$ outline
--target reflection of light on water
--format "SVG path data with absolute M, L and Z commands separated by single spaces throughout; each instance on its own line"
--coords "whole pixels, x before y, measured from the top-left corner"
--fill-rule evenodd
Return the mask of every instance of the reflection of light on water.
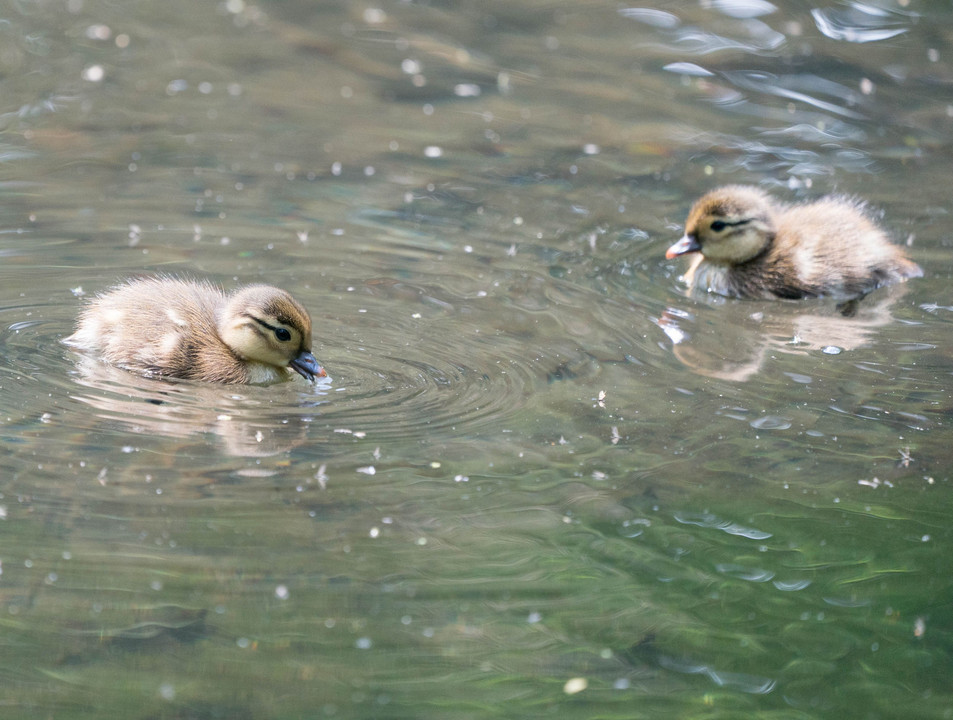
M 672 515 L 676 521 L 683 524 L 694 525 L 705 528 L 716 529 L 731 535 L 744 537 L 749 539 L 762 540 L 772 537 L 771 533 L 740 525 L 729 520 L 724 520 L 711 513 L 689 513 L 677 512 Z
M 185 381 L 150 378 L 107 365 L 95 358 L 78 354 L 76 382 L 80 388 L 71 390 L 70 397 L 94 409 L 93 422 L 120 423 L 129 433 L 177 438 L 207 433 L 219 438 L 229 454 L 247 457 L 264 457 L 282 452 L 308 441 L 315 407 L 327 401 L 322 399 L 332 388 L 329 377 L 307 387 L 307 393 L 294 393 L 301 383 L 296 380 L 268 387 L 244 386 L 238 391 L 235 387 Z
M 761 430 L 782 430 L 789 429 L 792 424 L 789 419 L 778 416 L 769 415 L 753 420 L 749 423 L 753 428 Z
M 901 23 L 907 23 L 912 16 L 855 2 L 846 9 L 822 8 L 810 10 L 820 33 L 832 39 L 855 43 L 864 43 L 888 39 L 908 31 L 909 27 L 897 27 Z
M 664 70 L 682 75 L 697 77 L 704 77 L 715 76 L 713 73 L 694 63 L 686 62 L 677 62 L 668 64 L 663 67 Z
M 817 76 L 807 75 L 778 75 L 771 73 L 755 71 L 724 72 L 725 76 L 734 86 L 804 103 L 824 111 L 854 119 L 861 119 L 865 116 L 843 107 L 842 103 L 855 99 L 856 93 L 842 85 Z M 822 100 L 816 96 L 823 93 L 836 100 L 833 102 Z
M 777 682 L 771 679 L 740 673 L 718 671 L 704 664 L 697 665 L 687 661 L 673 658 L 664 655 L 659 657 L 659 664 L 668 669 L 685 674 L 702 674 L 708 676 L 718 687 L 730 687 L 751 694 L 766 694 L 772 692 Z
M 949 312 L 953 312 L 953 306 L 943 306 L 938 304 L 934 302 L 935 303 L 925 303 L 918 306 L 923 310 L 932 314 L 937 314 L 941 310 Z
M 773 584 L 778 590 L 785 592 L 790 592 L 803 590 L 811 585 L 813 581 L 807 580 L 792 581 L 788 582 L 774 579 Z
M 647 8 L 623 8 L 618 11 L 621 16 L 641 22 L 652 27 L 670 29 L 677 27 L 680 23 L 679 19 L 676 15 L 664 11 Z
M 785 36 L 775 31 L 763 22 L 752 19 L 738 25 L 747 35 L 746 39 L 734 39 L 696 28 L 685 28 L 676 32 L 673 38 L 673 44 L 682 51 L 690 54 L 703 55 L 726 50 L 738 50 L 752 52 L 772 50 L 779 48 L 785 41 Z
M 744 19 L 757 17 L 773 13 L 777 11 L 777 7 L 771 3 L 764 0 L 712 0 L 712 7 L 722 13 L 731 17 L 739 19 Z
M 672 322 L 667 322 L 664 317 L 658 320 L 658 326 L 669 338 L 674 344 L 678 344 L 687 340 L 690 336 L 681 330 L 677 325 Z
M 773 579 L 776 573 L 760 568 L 750 568 L 746 566 L 735 563 L 717 563 L 714 568 L 719 572 L 734 578 L 752 582 L 767 582 Z
M 755 304 L 758 310 L 751 312 L 752 302 L 724 302 L 723 298 L 701 296 L 705 301 L 717 301 L 718 308 L 699 307 L 697 316 L 670 306 L 655 323 L 672 343 L 672 353 L 684 364 L 699 374 L 728 380 L 743 381 L 758 373 L 766 359 L 776 352 L 801 355 L 816 352 L 826 355 L 836 355 L 866 346 L 876 338 L 878 329 L 893 324 L 892 307 L 910 290 L 906 283 L 883 289 L 865 298 L 854 316 L 845 317 L 831 304 L 807 302 Z M 907 352 L 933 350 L 934 344 L 921 342 L 896 343 Z M 811 377 L 805 373 L 792 373 L 787 375 L 798 384 L 811 384 Z M 876 368 L 858 365 L 859 369 L 881 372 Z

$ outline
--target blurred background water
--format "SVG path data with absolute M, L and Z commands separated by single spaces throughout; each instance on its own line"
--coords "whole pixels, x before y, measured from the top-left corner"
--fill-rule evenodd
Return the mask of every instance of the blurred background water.
M 324 2 L 20 0 L 0 10 L 0 532 L 0 706 L 3 718 L 522 718 L 953 717 L 953 556 L 950 428 L 953 355 L 950 236 L 953 8 L 930 0 L 807 3 L 796 0 L 679 0 L 675 2 Z M 694 197 L 728 181 L 758 184 L 789 201 L 835 192 L 861 195 L 882 211 L 886 227 L 925 269 L 925 278 L 868 296 L 851 319 L 826 302 L 745 302 L 685 297 L 680 262 L 664 260 Z M 122 278 L 152 271 L 201 277 L 224 285 L 264 281 L 288 289 L 313 313 L 315 352 L 331 379 L 242 388 L 159 382 L 83 361 L 62 345 L 84 300 Z

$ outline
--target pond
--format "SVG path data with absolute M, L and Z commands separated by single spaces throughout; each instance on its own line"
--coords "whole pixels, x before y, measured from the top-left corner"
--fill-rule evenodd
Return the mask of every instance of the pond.
M 705 718 L 953 717 L 953 450 L 953 320 L 950 168 L 953 119 L 953 8 L 926 0 L 807 3 L 790 0 L 526 2 L 124 2 L 39 0 L 6 4 L 0 25 L 0 389 L 0 626 L 3 717 L 68 719 L 453 718 Z M 684 261 L 664 258 L 696 197 L 727 182 L 757 185 L 791 203 L 835 192 L 865 198 L 925 276 L 869 295 L 850 318 L 829 301 L 742 301 L 688 295 Z M 207 279 L 227 289 L 258 281 L 288 289 L 312 313 L 315 354 L 330 377 L 261 387 L 160 381 L 89 361 L 62 344 L 84 303 L 124 278 L 159 273 Z

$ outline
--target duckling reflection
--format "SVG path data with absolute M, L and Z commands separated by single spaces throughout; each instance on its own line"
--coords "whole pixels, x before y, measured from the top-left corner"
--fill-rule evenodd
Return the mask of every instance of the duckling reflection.
M 77 429 L 98 432 L 117 426 L 132 434 L 184 439 L 194 437 L 204 444 L 203 436 L 217 438 L 225 453 L 236 457 L 266 457 L 285 452 L 309 441 L 310 417 L 324 400 L 316 398 L 331 390 L 329 384 L 319 383 L 315 391 L 301 394 L 291 385 L 268 388 L 236 386 L 228 390 L 219 385 L 205 385 L 158 378 L 132 381 L 128 371 L 102 363 L 98 358 L 84 355 L 78 365 L 79 375 L 74 379 L 80 387 L 70 393 L 72 398 L 90 407 L 94 412 L 77 415 L 89 426 Z
M 712 190 L 694 204 L 686 220 L 685 235 L 666 252 L 667 259 L 691 253 L 696 255 L 684 277 L 690 288 L 738 298 L 791 299 L 826 297 L 848 299 L 860 297 L 877 288 L 921 276 L 921 268 L 906 257 L 900 248 L 890 243 L 885 233 L 872 219 L 864 203 L 844 197 L 830 196 L 811 203 L 792 205 L 780 203 L 758 188 L 735 185 Z
M 311 319 L 304 307 L 283 290 L 265 285 L 245 285 L 229 295 L 210 283 L 160 276 L 128 281 L 97 297 L 81 312 L 76 331 L 63 342 L 76 348 L 98 354 L 106 363 L 151 376 L 188 379 L 227 384 L 268 384 L 289 379 L 289 368 L 311 381 L 326 374 L 311 352 Z
M 731 381 L 745 381 L 758 373 L 769 358 L 777 353 L 804 354 L 829 347 L 841 351 L 855 350 L 869 344 L 875 337 L 878 329 L 895 322 L 890 309 L 910 288 L 897 284 L 855 305 L 853 314 L 845 315 L 840 306 L 830 302 L 819 304 L 806 313 L 801 305 L 777 304 L 754 306 L 748 303 L 728 302 L 718 309 L 717 325 L 697 322 L 692 314 L 676 308 L 669 308 L 655 322 L 672 342 L 672 352 L 681 363 L 700 375 Z M 705 312 L 712 309 L 702 306 L 698 312 Z

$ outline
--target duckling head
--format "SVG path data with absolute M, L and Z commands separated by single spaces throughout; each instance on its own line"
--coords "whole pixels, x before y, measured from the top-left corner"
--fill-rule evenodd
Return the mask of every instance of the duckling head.
M 278 368 L 290 368 L 310 381 L 317 377 L 325 377 L 326 373 L 311 352 L 311 320 L 307 311 L 285 291 L 266 285 L 245 286 L 230 297 L 218 320 L 220 336 L 235 354 L 247 362 L 258 363 Z
M 670 259 L 683 254 L 698 252 L 708 261 L 728 265 L 737 265 L 753 259 L 765 250 L 776 234 L 776 228 L 774 219 L 775 209 L 771 197 L 757 188 L 745 186 L 726 186 L 707 193 L 694 204 L 686 220 L 684 237 L 667 249 L 666 258 Z

